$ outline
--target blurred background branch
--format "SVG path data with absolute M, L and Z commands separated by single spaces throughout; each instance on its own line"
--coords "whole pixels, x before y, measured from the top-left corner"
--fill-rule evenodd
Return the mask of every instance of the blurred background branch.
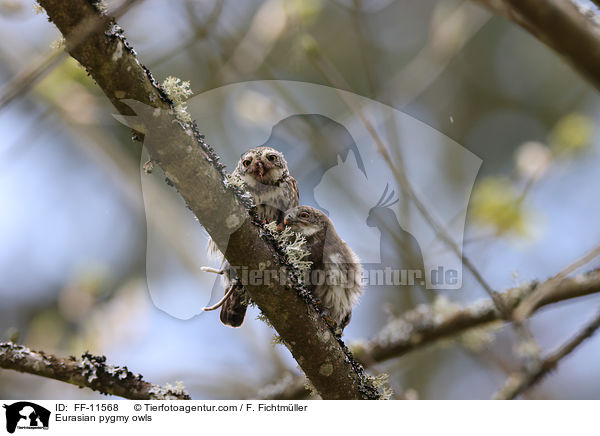
M 51 47 L 47 52 L 31 62 L 28 67 L 15 76 L 10 83 L 4 85 L 0 97 L 0 109 L 25 92 L 47 73 L 57 66 L 59 62 L 63 61 L 66 53 L 62 48 L 63 40 L 57 43 L 58 47 Z M 86 20 L 81 21 L 78 26 L 73 28 L 69 37 L 70 49 L 75 49 L 91 34 L 106 25 L 105 18 L 97 17 L 87 17 Z M 111 12 L 113 17 L 118 18 L 136 4 L 140 0 L 128 0 Z
M 600 53 L 598 49 L 600 45 L 600 26 L 596 12 L 585 13 L 586 10 L 578 2 L 570 0 L 475 0 L 484 4 L 493 11 L 507 17 L 523 27 L 544 43 L 561 55 L 597 88 L 600 89 Z
M 518 334 L 496 316 L 475 278 L 465 273 L 461 290 L 451 291 L 402 286 L 369 286 L 344 335 L 374 377 L 387 378 L 395 398 L 491 398 L 511 374 L 529 375 L 548 352 L 566 344 L 600 302 L 595 279 L 597 258 L 583 275 L 581 265 L 571 263 L 594 250 L 600 240 L 598 186 L 600 102 L 596 80 L 588 78 L 594 58 L 594 23 L 598 23 L 598 1 L 421 0 L 285 0 L 186 0 L 171 3 L 137 2 L 133 13 L 124 13 L 119 21 L 157 79 L 175 75 L 189 81 L 199 99 L 222 92 L 229 84 L 276 79 L 339 87 L 402 111 L 406 118 L 430 127 L 429 135 L 367 112 L 370 121 L 387 123 L 381 138 L 397 168 L 409 176 L 422 170 L 424 161 L 435 161 L 436 170 L 413 189 L 427 200 L 440 181 L 455 190 L 462 183 L 464 166 L 445 149 L 437 153 L 424 152 L 442 136 L 483 159 L 466 214 L 462 251 L 491 289 L 529 292 L 535 315 L 521 320 L 531 334 Z M 25 0 L 0 0 L 0 100 L 8 102 L 0 113 L 0 277 L 0 340 L 20 335 L 24 345 L 60 356 L 92 351 L 139 370 L 158 384 L 183 379 L 193 398 L 305 397 L 310 390 L 287 349 L 272 342 L 272 329 L 255 319 L 259 309 L 252 307 L 242 329 L 224 329 L 213 316 L 196 314 L 222 291 L 218 280 L 198 272 L 198 266 L 213 262 L 205 256 L 206 235 L 176 192 L 164 184 L 165 175 L 157 165 L 152 175 L 142 174 L 142 145 L 130 142 L 130 133 L 111 117 L 114 109 L 81 65 L 66 55 L 59 32 Z M 329 119 L 298 115 L 275 125 L 267 144 L 284 150 L 293 175 L 300 180 L 301 202 L 327 210 L 343 238 L 355 249 L 370 229 L 350 216 L 375 201 L 361 189 L 360 177 L 349 181 L 319 179 L 339 158 L 370 162 L 378 153 L 343 149 L 350 135 Z M 597 366 L 600 337 L 596 335 L 561 362 L 554 373 L 520 394 L 524 398 L 598 398 L 600 383 Z M 233 121 L 253 131 L 276 108 L 266 94 L 242 92 L 219 111 L 189 108 L 202 131 Z M 0 370 L 0 396 L 39 398 L 99 398 L 97 393 L 14 371 Z M 405 267 L 421 256 L 406 241 L 398 223 L 376 219 L 383 266 Z M 231 169 L 243 151 L 264 141 L 237 136 L 229 128 L 222 136 L 207 135 Z M 398 213 L 405 231 L 420 217 L 409 199 L 398 189 Z M 323 75 L 309 56 L 312 48 L 342 76 L 339 82 Z M 276 81 L 270 82 L 299 113 L 304 114 L 305 96 L 290 94 Z M 344 203 L 328 204 L 315 194 L 318 184 L 322 194 L 347 199 Z M 563 303 L 536 308 L 547 291 Z M 565 10 L 553 27 L 540 13 Z M 455 228 L 464 216 L 459 211 L 452 220 L 439 220 L 444 227 Z M 567 273 L 535 285 L 537 278 L 555 276 L 566 265 L 575 265 Z M 440 254 L 453 254 L 436 238 L 430 245 Z M 107 0 L 108 9 L 115 11 L 128 1 Z M 438 195 L 427 207 L 449 203 L 450 198 Z M 490 318 L 472 316 L 481 304 Z M 377 349 L 376 359 L 365 354 L 364 347 Z M 399 334 L 406 325 L 413 334 Z M 580 59 L 587 46 L 589 59 Z M 46 68 L 41 60 L 54 59 Z
M 432 343 L 453 338 L 466 344 L 479 342 L 480 347 L 486 342 L 493 341 L 493 335 L 505 323 L 493 300 L 483 300 L 464 307 L 452 303 L 443 297 L 439 297 L 432 305 L 421 305 L 389 323 L 369 341 L 353 343 L 351 348 L 356 358 L 367 368 L 386 360 L 400 357 Z M 536 282 L 525 284 L 498 294 L 504 307 L 511 311 L 539 289 L 547 289 L 543 297 L 538 301 L 533 311 L 549 305 L 593 294 L 600 293 L 600 270 L 594 270 L 584 274 L 557 280 L 553 278 L 541 283 Z M 293 378 L 270 385 L 260 393 L 268 399 L 297 399 L 310 394 L 300 378 Z M 515 391 L 515 396 L 523 391 Z
M 565 343 L 557 350 L 539 362 L 534 363 L 534 367 L 523 373 L 511 374 L 504 387 L 495 395 L 495 399 L 513 399 L 527 390 L 536 384 L 550 372 L 556 369 L 560 361 L 565 358 L 587 339 L 591 337 L 600 327 L 600 311 L 588 324 L 570 340 Z
M 174 110 L 173 104 L 154 80 L 150 72 L 138 62 L 135 51 L 127 44 L 117 24 L 86 1 L 67 4 L 53 0 L 39 0 L 52 21 L 65 36 L 68 50 L 87 70 L 119 111 L 126 116 L 137 112 L 137 119 L 126 119 L 130 126 L 146 137 L 145 145 L 154 161 L 161 166 L 164 172 L 232 265 L 242 265 L 256 271 L 274 259 L 279 259 L 277 267 L 281 268 L 286 266 L 282 256 L 268 239 L 261 239 L 259 228 L 249 218 L 239 196 L 224 187 L 224 174 L 218 164 L 219 158 L 203 141 L 194 124 L 176 117 L 170 112 L 156 113 L 154 109 Z M 315 307 L 306 310 L 306 302 L 282 283 L 273 280 L 269 285 L 247 285 L 248 292 L 280 335 L 315 387 L 324 398 L 339 399 L 377 399 L 379 394 L 360 366 L 353 359 L 341 340 L 335 337 L 323 318 L 316 314 Z M 81 41 L 77 30 L 85 23 L 94 22 L 94 17 L 104 25 L 93 28 Z M 223 224 L 236 223 L 232 230 Z M 312 337 L 322 338 L 315 342 Z

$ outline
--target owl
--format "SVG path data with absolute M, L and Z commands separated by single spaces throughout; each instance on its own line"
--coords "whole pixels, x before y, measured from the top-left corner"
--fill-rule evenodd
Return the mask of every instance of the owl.
M 286 160 L 281 152 L 269 147 L 256 147 L 243 154 L 231 176 L 232 183 L 242 186 L 252 197 L 256 206 L 257 216 L 266 223 L 275 221 L 279 226 L 283 224 L 285 211 L 299 205 L 299 193 L 296 180 L 290 175 Z M 221 301 L 215 305 L 203 310 L 213 310 L 221 306 L 220 318 L 223 324 L 233 327 L 239 327 L 244 319 L 249 299 L 243 287 L 235 277 L 229 263 L 224 260 L 222 269 L 214 272 L 222 273 L 226 291 L 225 295 Z M 212 240 L 209 240 L 209 252 L 217 253 L 222 257 Z
M 338 235 L 333 224 L 326 214 L 319 210 L 308 206 L 300 206 L 287 211 L 284 220 L 285 227 L 301 234 L 305 237 L 310 254 L 309 259 L 312 263 L 310 273 L 305 281 L 309 289 L 320 302 L 325 315 L 335 323 L 337 332 L 341 334 L 350 321 L 352 309 L 357 303 L 363 291 L 362 282 L 362 267 L 358 257 L 345 242 Z

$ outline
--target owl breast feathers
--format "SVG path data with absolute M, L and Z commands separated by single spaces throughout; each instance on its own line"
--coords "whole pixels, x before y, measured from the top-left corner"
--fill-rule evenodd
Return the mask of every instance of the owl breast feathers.
M 256 147 L 243 154 L 231 176 L 232 182 L 243 187 L 252 197 L 255 204 L 258 218 L 266 222 L 274 221 L 281 225 L 285 212 L 289 209 L 299 205 L 299 194 L 296 180 L 290 175 L 286 160 L 281 152 L 269 147 Z M 222 303 L 220 317 L 221 321 L 226 325 L 238 327 L 243 323 L 249 299 L 247 294 L 243 287 L 234 277 L 233 271 L 227 261 L 225 261 L 212 240 L 209 240 L 209 252 L 215 254 L 223 260 L 222 273 L 227 296 Z
M 312 293 L 318 298 L 325 313 L 335 324 L 340 334 L 350 321 L 352 309 L 357 303 L 363 291 L 362 282 L 362 267 L 358 257 L 338 235 L 332 223 L 324 213 L 314 208 L 306 206 L 300 206 L 287 211 L 284 220 L 285 226 L 305 236 L 310 253 L 309 259 L 312 264 L 307 284 Z
M 317 297 L 324 312 L 328 319 L 335 324 L 337 330 L 340 334 L 350 321 L 352 311 L 363 291 L 362 282 L 362 268 L 358 257 L 338 235 L 332 223 L 326 215 L 317 209 L 306 206 L 299 206 L 299 196 L 297 184 L 294 178 L 290 176 L 286 161 L 281 153 L 269 147 L 257 147 L 243 154 L 231 176 L 232 182 L 241 186 L 251 195 L 256 205 L 257 216 L 265 222 L 275 222 L 286 226 L 305 237 L 310 254 L 311 268 L 306 283 L 310 291 Z M 237 327 L 241 325 L 244 319 L 249 299 L 247 292 L 235 276 L 231 267 L 219 252 L 223 262 L 222 273 L 226 292 L 222 301 L 206 310 L 211 310 L 221 307 L 220 319 L 226 325 Z M 218 252 L 214 244 L 209 240 L 209 247 Z

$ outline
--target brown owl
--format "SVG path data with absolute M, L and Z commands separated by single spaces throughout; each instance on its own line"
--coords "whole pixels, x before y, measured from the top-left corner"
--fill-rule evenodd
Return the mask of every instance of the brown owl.
M 233 183 L 240 185 L 251 195 L 257 207 L 257 216 L 265 222 L 275 221 L 280 226 L 283 222 L 285 211 L 299 205 L 299 194 L 296 180 L 290 176 L 286 160 L 281 152 L 269 147 L 256 147 L 244 153 L 241 157 L 231 177 Z M 225 295 L 219 303 L 203 310 L 213 310 L 221 306 L 220 318 L 223 324 L 238 328 L 244 319 L 248 303 L 248 297 L 243 287 L 233 275 L 232 269 L 225 260 L 219 273 L 223 274 L 226 291 Z M 211 239 L 209 243 L 209 251 L 219 253 Z
M 308 288 L 320 301 L 322 308 L 327 316 L 334 322 L 340 334 L 350 321 L 352 308 L 356 305 L 363 291 L 362 282 L 362 267 L 358 257 L 338 235 L 331 221 L 326 214 L 319 210 L 308 206 L 300 206 L 287 211 L 284 220 L 285 226 L 304 236 L 310 251 L 309 259 L 312 263 L 310 274 L 306 281 Z

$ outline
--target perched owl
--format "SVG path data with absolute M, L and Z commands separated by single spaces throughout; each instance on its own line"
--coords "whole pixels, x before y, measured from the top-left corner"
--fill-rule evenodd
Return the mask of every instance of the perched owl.
M 232 182 L 242 186 L 245 190 L 251 194 L 255 203 L 258 217 L 265 222 L 275 222 L 282 225 L 285 211 L 299 205 L 299 194 L 296 180 L 290 176 L 286 160 L 281 152 L 269 147 L 256 147 L 244 153 L 241 157 L 234 171 L 231 175 Z M 213 310 L 221 306 L 220 318 L 223 324 L 238 328 L 243 322 L 248 303 L 248 297 L 243 287 L 237 279 L 233 278 L 232 270 L 228 263 L 224 260 L 223 267 L 219 272 L 223 274 L 226 291 L 224 298 L 217 304 L 204 310 Z M 209 243 L 209 252 L 219 253 L 212 240 Z
M 310 274 L 306 282 L 309 289 L 319 300 L 326 316 L 333 320 L 340 334 L 350 321 L 352 309 L 358 301 L 363 291 L 361 280 L 362 268 L 358 257 L 338 235 L 330 219 L 321 211 L 308 206 L 300 206 L 287 211 L 284 220 L 285 226 L 304 236 L 310 251 L 309 259 L 312 263 Z

